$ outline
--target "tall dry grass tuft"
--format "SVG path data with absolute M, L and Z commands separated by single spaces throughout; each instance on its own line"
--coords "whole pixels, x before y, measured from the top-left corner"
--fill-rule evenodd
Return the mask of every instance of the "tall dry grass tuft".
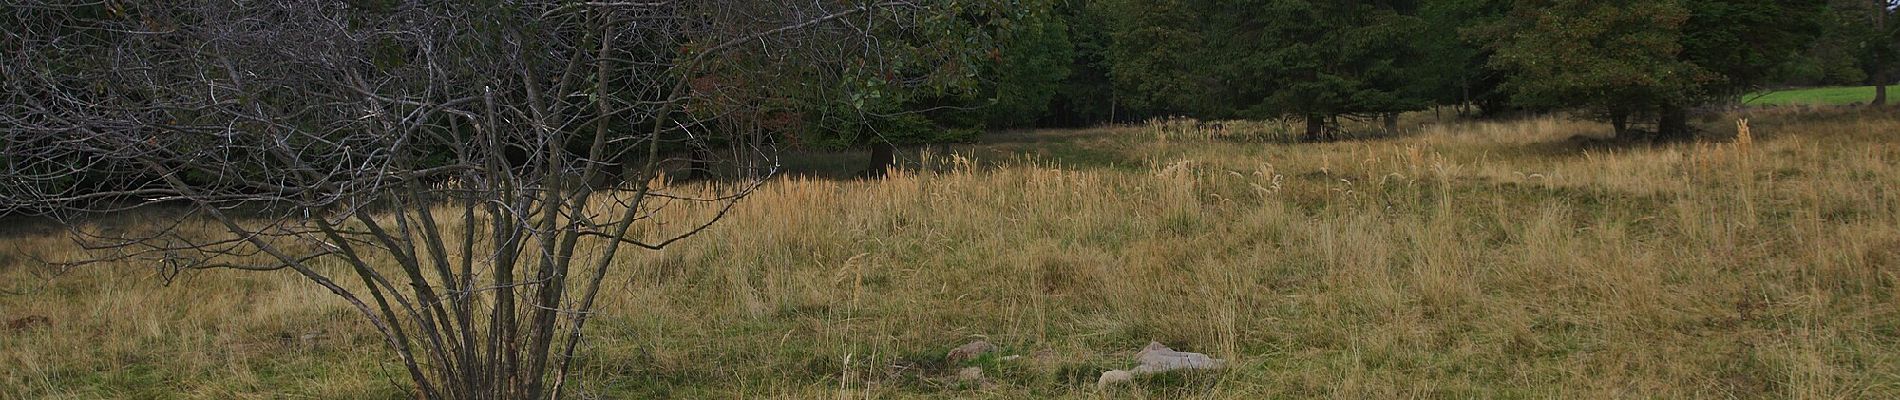
M 1690 397 L 1900 398 L 1900 275 L 1900 148 L 1890 140 L 1900 121 L 1880 115 L 1762 114 L 1738 126 L 1737 143 L 1584 148 L 1567 139 L 1608 128 L 1559 118 L 1427 125 L 1408 136 L 1323 144 L 1244 144 L 1212 134 L 1160 134 L 1150 125 L 1030 134 L 1072 139 L 1068 154 L 985 143 L 923 160 L 878 182 L 787 178 L 765 186 L 699 239 L 664 251 L 623 254 L 580 365 L 579 395 L 612 398 L 675 397 L 869 398 L 1178 397 Z M 199 273 L 162 288 L 136 267 L 74 271 L 26 295 L 0 297 L 0 316 L 49 315 L 55 325 L 8 333 L 0 342 L 0 398 L 186 397 L 191 398 L 402 397 L 371 332 L 318 292 L 287 277 Z M 1233 368 L 1221 375 L 1166 377 L 1103 393 L 1093 386 L 1096 373 L 1121 367 L 1149 339 L 1231 360 Z M 943 351 L 976 338 L 996 343 L 1019 361 L 979 360 L 992 385 L 957 385 Z M 53 237 L 24 236 L 0 241 L 23 255 L 52 256 L 71 251 Z M 1141 162 L 1104 167 L 1060 155 L 1103 153 Z M 664 220 L 719 211 L 670 207 Z M 32 265 L 0 269 L 15 282 L 28 278 Z M 660 227 L 635 233 L 656 238 L 683 227 Z
M 1747 118 L 1737 119 L 1737 131 L 1738 131 L 1735 142 L 1736 144 L 1745 148 L 1753 144 L 1753 137 L 1748 120 Z

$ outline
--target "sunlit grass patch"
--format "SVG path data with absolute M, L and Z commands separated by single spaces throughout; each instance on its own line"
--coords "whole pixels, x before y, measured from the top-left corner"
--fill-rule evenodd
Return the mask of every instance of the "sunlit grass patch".
M 1850 105 L 1871 103 L 1875 96 L 1875 88 L 1871 86 L 1860 86 L 1856 87 L 1830 87 L 1791 89 L 1752 93 L 1743 96 L 1746 105 L 1755 106 L 1827 105 Z

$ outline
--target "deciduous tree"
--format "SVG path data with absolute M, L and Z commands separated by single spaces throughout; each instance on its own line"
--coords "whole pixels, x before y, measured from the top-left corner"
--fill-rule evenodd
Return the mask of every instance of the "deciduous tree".
M 681 187 L 663 179 L 673 146 L 703 146 L 722 134 L 716 121 L 737 114 L 714 106 L 736 99 L 766 102 L 796 99 L 779 90 L 739 90 L 706 81 L 746 85 L 776 70 L 820 66 L 879 73 L 885 82 L 909 82 L 911 69 L 875 67 L 906 50 L 885 43 L 934 43 L 963 20 L 944 17 L 955 2 L 887 0 L 763 3 L 738 0 L 599 2 L 535 1 L 105 1 L 28 0 L 10 3 L 0 17 L 0 100 L 0 212 L 32 213 L 68 222 L 76 240 L 97 258 L 54 262 L 156 265 L 168 274 L 199 268 L 292 272 L 340 297 L 370 322 L 414 382 L 419 399 L 561 398 L 604 278 L 625 264 L 621 249 L 661 249 L 709 227 L 775 171 L 769 147 L 746 152 L 769 162 L 744 164 L 764 169 L 750 179 Z M 184 213 L 152 213 L 149 226 L 107 230 L 79 222 L 90 215 L 180 205 Z M 837 75 L 810 74 L 789 85 L 828 86 Z M 880 40 L 869 35 L 907 35 L 908 41 Z

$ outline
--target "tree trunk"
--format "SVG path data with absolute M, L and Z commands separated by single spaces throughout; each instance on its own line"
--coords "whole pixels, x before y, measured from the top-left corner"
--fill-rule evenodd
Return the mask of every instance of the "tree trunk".
M 1400 114 L 1395 112 L 1390 112 L 1383 115 L 1384 129 L 1388 135 L 1394 135 L 1398 134 L 1398 123 Z
M 1693 137 L 1687 123 L 1687 110 L 1678 105 L 1667 105 L 1662 108 L 1657 128 L 1656 138 L 1661 141 L 1685 141 Z
M 1610 121 L 1613 127 L 1613 137 L 1619 139 L 1627 138 L 1629 132 L 1628 125 L 1628 115 L 1627 111 L 1617 110 L 1611 112 Z
M 1326 133 L 1325 119 L 1321 116 L 1317 115 L 1307 115 L 1305 118 L 1306 124 L 1306 128 L 1302 138 L 1303 141 L 1312 142 L 1322 141 Z
M 1883 106 L 1887 104 L 1887 97 L 1886 88 L 1890 83 L 1889 67 L 1885 47 L 1889 47 L 1886 25 L 1887 25 L 1888 0 L 1873 0 L 1871 5 L 1873 24 L 1876 32 L 1879 36 L 1876 41 L 1881 48 L 1874 51 L 1872 63 L 1873 71 L 1869 74 L 1871 83 L 1875 88 L 1875 97 L 1870 105 L 1877 106 Z
M 1470 84 L 1467 76 L 1461 73 L 1459 77 L 1460 94 L 1460 98 L 1458 111 L 1461 118 L 1468 117 L 1466 106 L 1473 103 L 1470 93 Z
M 766 167 L 765 160 L 747 156 L 749 151 L 758 151 L 767 147 L 767 143 L 770 137 L 766 130 L 755 122 L 753 127 L 749 134 L 750 148 L 738 148 L 733 157 L 744 160 L 743 169 L 740 175 L 745 179 L 755 179 L 764 175 Z
M 598 190 L 603 190 L 616 187 L 623 183 L 623 164 L 615 164 L 599 167 L 599 173 L 592 177 L 590 181 L 586 183 L 589 187 Z
M 880 141 L 871 144 L 872 149 L 870 160 L 866 170 L 860 176 L 872 179 L 880 179 L 884 177 L 888 174 L 888 170 L 895 164 L 895 146 L 889 142 Z
M 708 180 L 713 178 L 712 169 L 712 161 L 716 156 L 708 149 L 701 147 L 696 147 L 691 152 L 686 180 L 691 181 L 699 181 Z

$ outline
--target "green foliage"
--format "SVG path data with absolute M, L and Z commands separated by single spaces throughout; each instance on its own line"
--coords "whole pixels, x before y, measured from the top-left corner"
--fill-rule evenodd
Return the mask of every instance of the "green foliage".
M 1330 122 L 1340 116 L 1367 116 L 1421 109 L 1430 104 L 1480 106 L 1488 114 L 1519 109 L 1581 109 L 1612 119 L 1655 117 L 1701 102 L 1728 101 L 1743 92 L 1796 78 L 1813 82 L 1848 82 L 1866 77 L 1873 42 L 1864 7 L 1767 0 L 1704 1 L 1462 0 L 1311 1 L 1307 0 L 1112 0 L 1104 1 L 1019 0 L 983 3 L 1004 8 L 965 13 L 971 42 L 964 59 L 975 84 L 882 97 L 889 105 L 865 108 L 878 113 L 922 113 L 929 123 L 881 123 L 927 130 L 1082 125 L 1167 115 L 1188 115 L 1202 118 L 1315 119 Z M 902 133 L 894 144 L 946 140 L 935 135 Z M 820 141 L 846 147 L 864 139 Z M 863 127 L 881 124 L 857 118 Z
M 1408 88 L 1417 76 L 1409 67 L 1419 51 L 1411 35 L 1426 28 L 1414 1 L 1373 1 L 1351 2 L 1287 0 L 1261 1 L 1175 1 L 1124 1 L 1113 3 L 1120 10 L 1114 23 L 1113 77 L 1125 87 L 1134 88 L 1136 104 L 1206 118 L 1284 118 L 1329 119 L 1342 115 L 1369 115 L 1420 109 L 1426 104 Z
M 1582 109 L 1603 117 L 1655 117 L 1667 108 L 1733 100 L 1741 94 L 1776 85 L 1852 85 L 1886 76 L 1895 53 L 1895 29 L 1875 22 L 1873 0 L 1786 1 L 1780 0 L 1367 0 L 982 0 L 939 3 L 945 13 L 918 13 L 902 23 L 872 22 L 862 28 L 875 35 L 842 35 L 836 40 L 782 53 L 833 56 L 853 54 L 863 62 L 845 67 L 797 66 L 746 77 L 738 72 L 785 55 L 735 50 L 706 69 L 742 97 L 768 100 L 734 105 L 700 104 L 694 113 L 726 115 L 742 106 L 753 112 L 735 121 L 795 121 L 761 128 L 792 142 L 831 149 L 875 143 L 908 144 L 965 140 L 986 129 L 1049 126 L 1079 126 L 1180 114 L 1204 118 L 1295 119 L 1365 116 L 1421 109 L 1428 105 L 1477 105 L 1487 114 L 1518 109 Z M 413 49 L 384 38 L 368 48 L 375 68 L 405 68 Z M 350 6 L 378 11 L 399 6 L 397 0 L 349 1 Z M 99 5 L 87 10 L 102 15 L 132 15 L 138 12 Z M 658 52 L 686 51 L 704 43 L 680 43 L 679 49 L 653 49 Z M 871 36 L 887 38 L 870 44 L 859 39 Z
M 1490 65 L 1509 73 L 1504 87 L 1521 106 L 1581 108 L 1613 121 L 1621 135 L 1632 118 L 1656 116 L 1658 133 L 1679 138 L 1688 134 L 1683 111 L 1689 105 L 1732 99 L 1745 90 L 1768 81 L 1807 40 L 1818 8 L 1785 2 L 1758 0 L 1715 2 L 1627 0 L 1615 1 L 1569 0 L 1519 0 L 1506 17 L 1479 30 L 1496 52 Z
M 1488 64 L 1493 52 L 1479 40 L 1474 40 L 1472 32 L 1502 19 L 1510 8 L 1509 0 L 1433 0 L 1420 3 L 1419 15 L 1426 28 L 1412 35 L 1419 54 L 1410 67 L 1408 94 L 1441 105 L 1481 105 L 1487 114 L 1508 110 L 1508 95 L 1499 89 L 1505 74 Z
M 1579 106 L 1628 113 L 1626 108 L 1686 101 L 1695 95 L 1700 85 L 1720 78 L 1711 72 L 1678 57 L 1682 50 L 1681 30 L 1690 13 L 1677 1 L 1624 0 L 1616 1 L 1566 0 L 1527 0 L 1519 1 L 1508 17 L 1488 28 L 1497 54 L 1491 65 L 1511 72 L 1505 87 L 1520 104 L 1539 106 Z
M 857 46 L 877 52 L 878 64 L 863 63 L 840 70 L 803 71 L 797 75 L 834 77 L 826 80 L 794 79 L 759 80 L 764 85 L 785 85 L 776 89 L 795 102 L 788 110 L 803 117 L 799 129 L 789 133 L 795 143 L 823 148 L 844 148 L 875 144 L 901 145 L 968 140 L 992 117 L 1003 122 L 1032 118 L 1045 110 L 1049 97 L 1038 89 L 1051 87 L 1067 73 L 1056 67 L 1063 60 L 1045 61 L 1030 56 L 1067 43 L 1060 37 L 1043 37 L 1050 32 L 1060 33 L 1061 27 L 1040 19 L 1048 8 L 1039 1 L 995 0 L 945 5 L 945 11 L 921 16 L 901 30 L 876 36 L 886 39 Z M 990 99 L 986 93 L 996 91 L 998 79 L 1025 88 Z M 992 115 L 971 112 L 993 102 L 1003 111 Z M 1007 48 L 1017 61 L 1005 62 L 1003 42 L 1018 45 Z M 998 72 L 999 63 L 1014 67 Z
M 1107 7 L 1114 11 L 1110 20 L 1112 43 L 1107 52 L 1110 63 L 1110 75 L 1118 88 L 1126 90 L 1124 102 L 1136 108 L 1203 112 L 1214 107 L 1204 104 L 1218 96 L 1209 91 L 1207 81 L 1221 78 L 1199 68 L 1205 66 L 1199 63 L 1211 53 L 1204 42 L 1204 35 L 1194 30 L 1201 27 L 1201 13 L 1184 0 L 1130 1 L 1107 1 Z
M 1348 114 L 1386 113 L 1419 109 L 1425 104 L 1419 99 L 1406 97 L 1403 92 L 1412 78 L 1400 63 L 1417 55 L 1407 35 L 1424 29 L 1422 21 L 1415 16 L 1400 13 L 1409 11 L 1403 1 L 1351 3 L 1328 1 L 1297 2 L 1286 1 L 1264 10 L 1265 14 L 1252 17 L 1283 22 L 1269 24 L 1254 45 L 1263 60 L 1281 64 L 1276 68 L 1263 68 L 1269 73 L 1261 81 L 1275 83 L 1281 88 L 1250 108 L 1246 114 L 1258 117 L 1300 116 L 1307 118 Z M 1314 23 L 1306 23 L 1295 19 L 1276 19 L 1271 16 L 1282 12 L 1309 16 Z
M 1869 76 L 1862 66 L 1856 47 L 1841 36 L 1826 33 L 1826 29 L 1835 28 L 1825 28 L 1822 34 L 1802 51 L 1776 67 L 1772 73 L 1771 84 L 1791 86 L 1818 86 L 1857 85 L 1866 82 Z
M 1107 8 L 1106 3 L 1070 1 L 1057 5 L 1057 13 L 1068 29 L 1067 34 L 1073 53 L 1068 65 L 1069 75 L 1057 89 L 1052 109 L 1043 119 L 1045 124 L 1063 126 L 1081 126 L 1113 121 L 1125 114 L 1118 103 L 1119 91 L 1110 77 L 1111 63 L 1108 52 L 1112 44 L 1109 17 L 1114 11 Z
M 983 111 L 990 126 L 1029 126 L 1048 113 L 1064 81 L 1071 73 L 1070 67 L 1076 57 L 1067 23 L 1047 1 L 1030 1 L 1033 5 L 1020 9 L 1014 19 L 998 33 L 998 49 L 992 53 L 994 84 L 994 99 L 988 110 Z
M 1721 77 L 1704 88 L 1709 94 L 1730 98 L 1773 79 L 1778 67 L 1794 59 L 1805 44 L 1816 40 L 1815 34 L 1820 28 L 1819 18 L 1825 10 L 1819 4 L 1770 0 L 1686 1 L 1691 18 L 1683 25 L 1683 58 Z

